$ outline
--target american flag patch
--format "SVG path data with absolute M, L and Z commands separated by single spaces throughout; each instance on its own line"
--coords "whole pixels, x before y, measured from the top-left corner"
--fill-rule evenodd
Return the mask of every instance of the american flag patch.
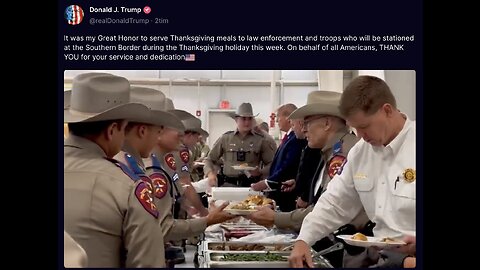
M 185 61 L 195 61 L 195 54 L 186 54 L 185 57 Z
M 65 18 L 70 25 L 75 25 L 80 24 L 84 16 L 84 12 L 82 8 L 80 6 L 76 5 L 71 5 L 67 7 L 65 11 Z

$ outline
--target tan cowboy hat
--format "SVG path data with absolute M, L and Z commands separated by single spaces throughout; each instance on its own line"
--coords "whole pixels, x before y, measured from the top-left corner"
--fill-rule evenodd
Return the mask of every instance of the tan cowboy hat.
M 170 98 L 166 98 L 165 101 L 165 107 L 167 111 L 172 110 L 176 109 L 175 108 L 173 102 Z
M 162 92 L 154 89 L 143 87 L 135 87 L 131 87 L 130 98 L 131 102 L 139 103 L 144 105 L 148 107 L 151 111 L 151 117 L 138 122 L 144 123 L 151 124 L 158 126 L 164 126 L 175 129 L 184 132 L 185 128 L 180 119 L 171 113 L 167 112 L 165 106 L 165 101 L 166 97 Z
M 256 117 L 260 114 L 257 113 L 255 116 L 253 113 L 253 109 L 251 104 L 249 103 L 243 103 L 236 109 L 238 110 L 234 113 L 231 113 L 230 116 L 235 119 L 237 117 Z
M 173 114 L 180 119 L 183 120 L 191 118 L 195 118 L 196 120 L 196 117 L 192 115 L 192 114 L 188 112 L 183 110 L 175 109 L 174 103 L 173 102 L 170 98 L 166 98 L 165 101 L 166 110 L 171 113 Z
M 264 122 L 263 119 L 257 117 L 255 118 L 256 124 L 256 126 L 259 126 Z
M 72 90 L 66 90 L 68 91 L 64 91 L 64 110 L 65 110 L 69 109 L 70 105 L 71 91 Z
M 313 91 L 308 94 L 307 100 L 307 104 L 297 109 L 291 113 L 288 119 L 303 119 L 308 116 L 313 115 L 330 115 L 338 117 L 344 119 L 340 112 L 339 107 L 341 93 L 330 91 L 326 91 L 322 90 L 320 91 Z
M 207 137 L 209 136 L 209 133 L 201 128 L 201 120 L 200 120 L 190 113 L 186 111 L 177 109 L 175 109 L 173 101 L 169 98 L 166 98 L 165 103 L 166 109 L 171 113 L 180 119 L 185 127 L 185 130 L 191 130 L 200 133 L 202 136 Z
M 167 111 L 171 113 L 174 115 L 179 118 L 179 119 L 183 121 L 183 120 L 190 119 L 192 118 L 197 119 L 195 116 L 188 112 L 183 110 L 176 109 L 172 109 Z
M 201 127 L 201 120 L 195 117 L 191 118 L 189 118 L 182 120 L 183 125 L 184 123 L 185 129 L 186 130 L 190 130 L 198 133 L 204 137 L 205 138 L 209 136 L 209 133 L 203 129 Z
M 173 109 L 168 111 L 170 113 L 174 115 L 179 118 L 185 127 L 185 130 L 189 130 L 197 132 L 203 136 L 206 137 L 210 136 L 208 132 L 201 128 L 201 120 L 196 117 L 190 113 L 186 111 L 177 109 Z
M 122 120 L 120 119 L 132 120 L 141 119 L 148 116 L 150 112 L 148 108 L 141 104 L 130 103 L 130 82 L 125 78 L 109 74 L 101 73 L 86 73 L 75 76 L 73 80 L 70 102 L 70 107 L 64 110 L 64 123 L 93 122 L 111 120 Z

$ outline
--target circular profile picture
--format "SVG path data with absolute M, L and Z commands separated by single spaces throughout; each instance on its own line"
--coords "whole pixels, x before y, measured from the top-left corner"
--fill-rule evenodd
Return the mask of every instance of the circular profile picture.
M 66 8 L 64 16 L 68 23 L 68 24 L 73 25 L 75 25 L 80 24 L 84 16 L 84 12 L 82 8 L 80 6 L 76 5 L 71 5 Z

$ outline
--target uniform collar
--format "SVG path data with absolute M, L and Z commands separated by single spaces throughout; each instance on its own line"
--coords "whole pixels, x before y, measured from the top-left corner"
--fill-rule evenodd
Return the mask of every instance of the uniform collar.
M 401 131 L 397 135 L 385 148 L 390 148 L 392 151 L 395 156 L 397 154 L 404 143 L 408 133 L 410 129 L 414 127 L 415 126 L 415 122 L 409 119 L 407 115 L 403 114 L 401 115 L 405 118 L 405 122 L 403 127 Z
M 144 164 L 141 157 L 139 152 L 135 149 L 126 141 L 125 140 L 124 146 L 123 144 L 122 150 L 127 153 L 134 157 L 134 158 L 138 164 L 140 164 L 143 168 L 144 166 Z
M 71 146 L 86 150 L 92 153 L 102 157 L 106 157 L 106 153 L 104 151 L 99 145 L 92 141 L 82 137 L 74 135 L 70 133 L 68 137 L 64 142 L 64 146 Z
M 349 133 L 349 131 L 347 127 L 344 127 L 337 131 L 334 135 L 327 143 L 322 149 L 322 152 L 325 153 L 329 150 L 342 138 L 348 133 Z
M 181 143 L 179 149 L 180 150 L 185 149 L 190 150 L 189 147 L 188 147 L 183 143 Z
M 168 153 L 163 151 L 162 151 L 158 148 L 160 147 L 155 147 L 153 151 L 152 151 L 158 158 L 162 157 Z
M 247 134 L 255 135 L 255 133 L 253 129 L 252 129 L 246 134 L 249 135 Z M 240 134 L 239 133 L 239 132 L 238 128 L 237 128 L 234 133 L 234 135 Z

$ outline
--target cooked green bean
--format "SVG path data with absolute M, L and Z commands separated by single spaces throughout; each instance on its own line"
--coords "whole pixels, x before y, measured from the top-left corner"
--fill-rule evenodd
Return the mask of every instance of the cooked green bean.
M 266 254 L 225 254 L 223 258 L 219 259 L 222 261 L 287 261 L 287 258 L 282 256 L 283 255 L 268 253 L 264 253 Z

